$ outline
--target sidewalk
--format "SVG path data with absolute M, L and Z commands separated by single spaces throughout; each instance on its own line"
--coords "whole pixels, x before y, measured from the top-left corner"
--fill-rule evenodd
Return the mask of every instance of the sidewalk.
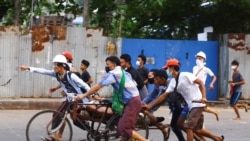
M 19 98 L 15 99 L 11 98 L 2 98 L 4 99 L 0 99 L 0 110 L 32 110 L 49 109 L 57 109 L 61 102 L 62 102 L 62 98 Z

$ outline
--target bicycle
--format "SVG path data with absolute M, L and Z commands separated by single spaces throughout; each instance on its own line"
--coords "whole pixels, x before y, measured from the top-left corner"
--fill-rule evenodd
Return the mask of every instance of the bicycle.
M 51 135 L 56 133 L 61 132 L 62 128 L 60 127 L 64 126 L 63 135 L 63 140 L 67 141 L 71 141 L 73 137 L 72 123 L 69 121 L 68 114 L 72 117 L 75 111 L 72 108 L 76 102 L 74 100 L 75 95 L 71 93 L 67 95 L 65 109 L 62 113 L 55 110 L 44 110 L 39 112 L 32 116 L 28 123 L 26 127 L 26 137 L 27 141 L 33 141 L 44 140 L 44 138 L 48 136 L 51 137 Z M 86 120 L 82 119 L 80 113 L 77 113 L 77 115 L 73 122 L 77 122 L 81 128 L 87 132 L 87 139 L 90 141 L 99 141 L 103 140 L 107 141 L 120 139 L 121 137 L 117 130 L 117 124 L 119 120 L 120 116 L 114 113 L 111 117 L 107 115 L 108 108 L 112 107 L 111 106 L 111 101 L 104 99 L 98 104 L 92 103 L 85 104 L 81 104 L 77 103 L 77 105 L 88 105 L 105 106 L 106 108 L 104 113 L 100 117 L 96 117 L 94 113 L 89 115 L 91 115 L 90 123 L 91 121 L 90 127 L 84 124 Z M 135 126 L 135 130 L 146 138 L 148 138 L 149 131 L 148 130 L 148 126 L 143 117 L 139 115 L 137 122 Z

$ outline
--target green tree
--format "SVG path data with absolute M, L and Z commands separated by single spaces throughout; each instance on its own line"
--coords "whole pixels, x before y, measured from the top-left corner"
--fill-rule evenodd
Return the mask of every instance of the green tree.
M 75 15 L 85 15 L 86 21 L 85 26 L 100 27 L 104 28 L 104 34 L 108 36 L 116 37 L 120 36 L 128 38 L 145 38 L 168 39 L 195 39 L 198 33 L 203 32 L 203 28 L 207 26 L 213 26 L 215 35 L 226 33 L 238 32 L 249 33 L 250 29 L 250 4 L 250 0 L 207 0 L 211 4 L 205 5 L 201 5 L 204 0 L 123 0 L 54 0 L 54 2 L 49 2 L 46 0 L 16 0 L 20 1 L 19 8 L 17 2 L 15 8 L 15 0 L 1 0 L 0 5 L 1 10 L 0 15 L 3 18 L 2 25 L 13 25 L 15 22 L 23 25 L 29 25 L 31 17 L 45 15 L 60 15 L 60 13 L 71 13 Z M 18 17 L 19 13 L 19 19 L 13 19 L 13 17 Z M 88 2 L 89 4 L 83 4 Z

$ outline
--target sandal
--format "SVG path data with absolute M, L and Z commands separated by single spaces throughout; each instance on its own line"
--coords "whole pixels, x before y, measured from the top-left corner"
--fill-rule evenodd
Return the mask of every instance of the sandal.
M 221 141 L 224 141 L 224 137 L 225 136 L 221 135 Z
M 46 137 L 41 136 L 41 140 L 44 141 L 57 141 L 52 137 L 48 138 Z

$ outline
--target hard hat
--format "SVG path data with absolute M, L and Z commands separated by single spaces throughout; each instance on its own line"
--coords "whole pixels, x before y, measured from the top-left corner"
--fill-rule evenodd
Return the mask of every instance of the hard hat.
M 170 66 L 180 66 L 180 64 L 178 60 L 173 58 L 171 59 L 170 59 L 166 62 L 165 66 L 161 67 L 164 69 L 166 69 Z
M 65 51 L 61 54 L 63 55 L 69 60 L 73 60 L 73 56 L 71 52 L 67 51 Z
M 55 63 L 63 63 L 67 64 L 67 60 L 65 56 L 60 54 L 58 55 L 57 55 L 54 57 L 52 62 Z
M 206 54 L 202 51 L 198 52 L 195 56 L 195 57 L 199 56 L 205 59 L 203 60 L 206 60 Z

